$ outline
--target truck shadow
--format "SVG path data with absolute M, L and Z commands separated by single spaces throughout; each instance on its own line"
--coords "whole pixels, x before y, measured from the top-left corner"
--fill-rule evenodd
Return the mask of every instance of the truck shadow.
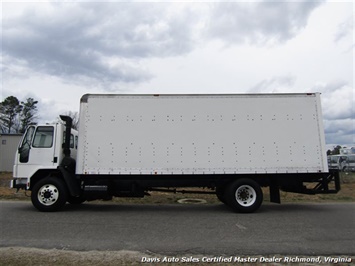
M 96 203 L 89 202 L 78 205 L 73 205 L 67 204 L 62 211 L 69 212 L 138 212 L 142 213 L 157 212 L 167 212 L 176 213 L 181 212 L 218 213 L 245 215 L 255 215 L 263 213 L 274 213 L 297 212 L 319 212 L 328 211 L 326 207 L 330 204 L 316 203 L 318 204 L 310 203 L 297 203 L 275 204 L 266 203 L 262 205 L 258 211 L 249 214 L 237 213 L 233 212 L 225 204 L 130 204 L 100 203 L 102 202 Z
M 263 204 L 258 212 L 263 213 L 268 213 L 277 212 L 281 213 L 288 212 L 313 212 L 311 213 L 317 212 L 330 211 L 325 207 L 329 205 L 326 203 L 314 203 L 308 202 L 310 203 L 289 203 L 277 204 L 269 203 Z
M 151 212 L 205 212 L 230 213 L 231 211 L 225 205 L 221 204 L 164 204 L 131 204 L 99 203 L 92 203 L 91 202 L 78 205 L 73 205 L 67 204 L 62 211 L 85 212 L 142 212 L 146 213 Z

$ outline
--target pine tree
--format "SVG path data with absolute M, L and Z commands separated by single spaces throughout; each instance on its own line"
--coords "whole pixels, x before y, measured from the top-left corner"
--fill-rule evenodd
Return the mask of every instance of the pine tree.
M 20 133 L 24 133 L 26 129 L 31 123 L 35 123 L 36 116 L 37 110 L 37 105 L 38 101 L 36 101 L 32 98 L 28 98 L 27 97 L 26 102 L 21 102 L 22 106 L 23 106 L 21 114 L 21 120 Z
M 22 106 L 17 98 L 13 96 L 8 96 L 4 101 L 0 103 L 0 120 L 1 128 L 3 133 L 7 133 L 9 134 L 17 131 L 15 128 L 18 122 L 18 116 L 21 112 L 22 110 Z

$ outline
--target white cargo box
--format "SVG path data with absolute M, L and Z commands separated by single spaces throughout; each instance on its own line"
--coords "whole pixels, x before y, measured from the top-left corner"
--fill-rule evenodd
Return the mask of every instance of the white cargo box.
M 319 92 L 309 94 L 249 94 L 215 95 L 107 95 L 87 94 L 82 97 L 80 109 L 79 142 L 77 162 L 77 174 L 146 174 L 150 175 L 161 174 L 207 174 L 276 173 L 305 173 L 328 172 Z

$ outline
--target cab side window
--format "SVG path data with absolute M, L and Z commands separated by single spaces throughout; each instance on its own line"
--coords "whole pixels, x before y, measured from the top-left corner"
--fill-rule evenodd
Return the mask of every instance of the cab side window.
M 52 147 L 53 143 L 53 141 L 54 127 L 50 126 L 39 126 L 36 131 L 34 139 L 32 146 L 36 148 L 48 148 Z
M 70 136 L 70 148 L 74 148 L 74 136 L 72 133 Z M 63 145 L 64 145 L 66 137 L 65 132 L 63 132 Z
M 74 136 L 72 133 L 70 136 L 70 148 L 74 148 Z
M 78 147 L 78 136 L 75 136 L 75 149 L 79 148 Z

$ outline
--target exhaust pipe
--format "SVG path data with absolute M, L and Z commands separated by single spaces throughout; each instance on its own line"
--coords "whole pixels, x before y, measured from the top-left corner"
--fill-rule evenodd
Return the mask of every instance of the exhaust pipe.
M 66 157 L 70 157 L 70 140 L 71 132 L 72 122 L 72 118 L 68 116 L 62 115 L 60 115 L 61 121 L 62 119 L 65 123 L 66 128 L 65 133 L 65 141 L 63 145 L 64 151 L 65 158 Z

